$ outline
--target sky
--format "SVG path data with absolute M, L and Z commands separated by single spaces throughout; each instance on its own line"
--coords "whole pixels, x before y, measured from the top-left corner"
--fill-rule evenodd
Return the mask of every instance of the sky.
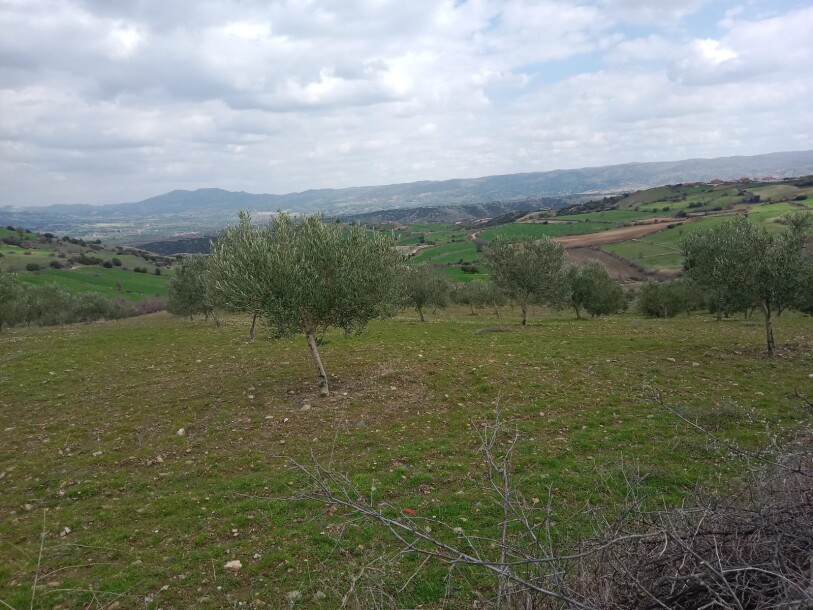
M 278 0 L 0 0 L 0 206 L 136 201 L 175 189 L 216 187 L 265 194 L 627 163 L 813 149 L 813 3 L 809 0 Z

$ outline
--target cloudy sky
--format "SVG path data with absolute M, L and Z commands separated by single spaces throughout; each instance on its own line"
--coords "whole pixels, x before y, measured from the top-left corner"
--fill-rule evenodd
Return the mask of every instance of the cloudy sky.
M 813 149 L 813 4 L 808 0 L 283 0 L 0 0 L 0 205 L 130 202 L 178 188 L 216 187 L 266 193 L 556 169 L 630 162 Z

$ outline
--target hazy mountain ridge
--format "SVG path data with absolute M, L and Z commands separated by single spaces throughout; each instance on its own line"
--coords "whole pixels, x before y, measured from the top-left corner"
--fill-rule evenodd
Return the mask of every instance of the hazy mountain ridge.
M 427 206 L 466 205 L 568 196 L 581 193 L 593 195 L 642 189 L 665 184 L 723 179 L 770 176 L 781 178 L 813 173 L 813 150 L 708 159 L 692 159 L 670 162 L 630 163 L 610 166 L 489 176 L 479 178 L 413 182 L 409 183 L 336 189 L 317 189 L 283 195 L 236 192 L 215 188 L 173 191 L 137 202 L 97 206 L 64 204 L 24 209 L 0 208 L 0 224 L 23 225 L 39 231 L 103 232 L 96 225 L 112 222 L 124 223 L 115 230 L 121 235 L 145 234 L 143 230 L 135 231 L 135 226 L 149 225 L 149 234 L 157 235 L 188 231 L 199 232 L 232 221 L 237 210 L 311 212 L 322 211 L 331 216 L 352 217 L 366 212 Z

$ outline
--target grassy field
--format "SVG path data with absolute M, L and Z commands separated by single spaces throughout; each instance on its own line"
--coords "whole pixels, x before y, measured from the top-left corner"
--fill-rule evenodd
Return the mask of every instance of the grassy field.
M 684 237 L 693 232 L 706 229 L 732 218 L 732 214 L 700 218 L 690 223 L 669 229 L 638 239 L 601 246 L 603 250 L 616 254 L 652 270 L 673 269 L 681 267 L 683 261 L 681 242 Z M 792 203 L 760 204 L 748 208 L 748 217 L 751 222 L 764 226 L 771 232 L 778 232 L 784 229 L 779 221 L 784 216 L 796 211 L 813 210 L 813 202 L 796 202 Z
M 42 267 L 47 267 L 51 260 L 56 260 L 50 251 L 41 249 L 28 249 L 13 245 L 0 244 L 0 266 L 4 271 L 13 272 L 20 272 L 25 271 L 27 265 L 33 263 L 39 264 Z
M 20 279 L 26 283 L 41 284 L 55 283 L 62 288 L 71 292 L 96 292 L 111 298 L 122 297 L 134 302 L 157 296 L 166 296 L 168 278 L 166 274 L 160 276 L 144 273 L 137 273 L 115 268 L 109 269 L 95 265 L 90 266 L 78 266 L 72 269 L 46 269 L 37 273 L 21 274 Z
M 653 215 L 649 212 L 637 211 L 631 210 L 607 210 L 598 212 L 590 212 L 582 214 L 560 215 L 556 215 L 556 220 L 591 221 L 618 223 L 630 222 L 647 218 Z
M 541 223 L 517 223 L 490 228 L 482 231 L 479 235 L 485 240 L 489 240 L 499 235 L 514 237 L 520 236 L 539 237 L 545 236 L 556 237 L 568 235 L 574 235 L 597 232 L 611 228 L 610 224 L 595 222 L 560 223 L 551 223 L 547 224 Z
M 411 314 L 371 324 L 366 335 L 350 338 L 330 332 L 321 353 L 332 382 L 332 397 L 319 400 L 312 364 L 303 338 L 245 343 L 249 320 L 228 317 L 221 328 L 159 314 L 116 322 L 47 329 L 17 329 L 0 335 L 0 598 L 13 608 L 29 608 L 36 574 L 35 608 L 106 607 L 117 600 L 122 608 L 288 607 L 287 593 L 302 592 L 297 608 L 336 608 L 364 565 L 366 576 L 396 594 L 401 607 L 439 607 L 446 590 L 445 569 L 428 562 L 410 579 L 421 560 L 406 558 L 401 573 L 382 577 L 368 562 L 395 547 L 379 530 L 322 504 L 268 501 L 294 493 L 303 482 L 286 467 L 285 457 L 330 459 L 373 497 L 465 529 L 469 534 L 494 535 L 501 511 L 482 491 L 481 467 L 471 423 L 491 417 L 498 401 L 504 418 L 522 434 L 514 465 L 528 498 L 553 492 L 561 535 L 585 527 L 569 518 L 588 501 L 611 507 L 622 496 L 621 462 L 641 469 L 648 493 L 675 502 L 692 490 L 697 477 L 724 482 L 738 467 L 728 456 L 646 399 L 650 387 L 660 389 L 666 401 L 723 435 L 753 447 L 767 442 L 765 427 L 783 434 L 800 426 L 799 413 L 787 394 L 796 388 L 813 395 L 813 325 L 810 319 L 784 314 L 776 323 L 780 357 L 774 362 L 762 358 L 762 329 L 758 320 L 715 323 L 704 316 L 659 321 L 627 316 L 585 321 L 552 314 L 534 317 L 525 331 L 516 326 L 517 311 L 505 308 L 499 322 L 489 315 L 469 316 L 464 310 L 428 314 L 429 323 L 419 324 Z M 450 608 L 471 607 L 476 590 L 494 584 L 462 570 L 454 575 Z M 228 574 L 223 564 L 238 558 L 241 571 Z

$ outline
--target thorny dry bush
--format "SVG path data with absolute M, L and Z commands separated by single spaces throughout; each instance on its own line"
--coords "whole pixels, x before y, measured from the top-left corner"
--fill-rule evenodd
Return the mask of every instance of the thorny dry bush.
M 679 419 L 708 435 L 712 442 L 746 462 L 746 472 L 734 491 L 723 497 L 706 495 L 700 490 L 681 506 L 652 509 L 651 499 L 644 498 L 642 477 L 625 470 L 627 498 L 612 514 L 596 509 L 588 511 L 593 536 L 568 544 L 556 543 L 551 493 L 546 502 L 523 496 L 514 483 L 510 462 L 519 437 L 497 418 L 477 428 L 487 487 L 502 509 L 502 521 L 492 537 L 473 536 L 446 524 L 421 519 L 362 492 L 348 478 L 314 458 L 310 465 L 294 462 L 292 467 L 305 475 L 310 485 L 293 499 L 314 499 L 381 525 L 401 544 L 401 552 L 366 566 L 354 579 L 343 604 L 381 608 L 398 607 L 397 593 L 381 586 L 382 576 L 396 574 L 399 556 L 412 553 L 424 556 L 421 567 L 431 560 L 447 564 L 450 578 L 460 566 L 494 576 L 493 597 L 479 604 L 504 610 L 579 609 L 616 609 L 813 610 L 813 449 L 809 449 L 810 436 L 757 454 L 742 450 L 737 444 L 715 436 L 653 394 L 652 399 Z M 813 416 L 813 403 L 796 392 L 800 407 Z M 365 582 L 364 573 L 376 575 Z

